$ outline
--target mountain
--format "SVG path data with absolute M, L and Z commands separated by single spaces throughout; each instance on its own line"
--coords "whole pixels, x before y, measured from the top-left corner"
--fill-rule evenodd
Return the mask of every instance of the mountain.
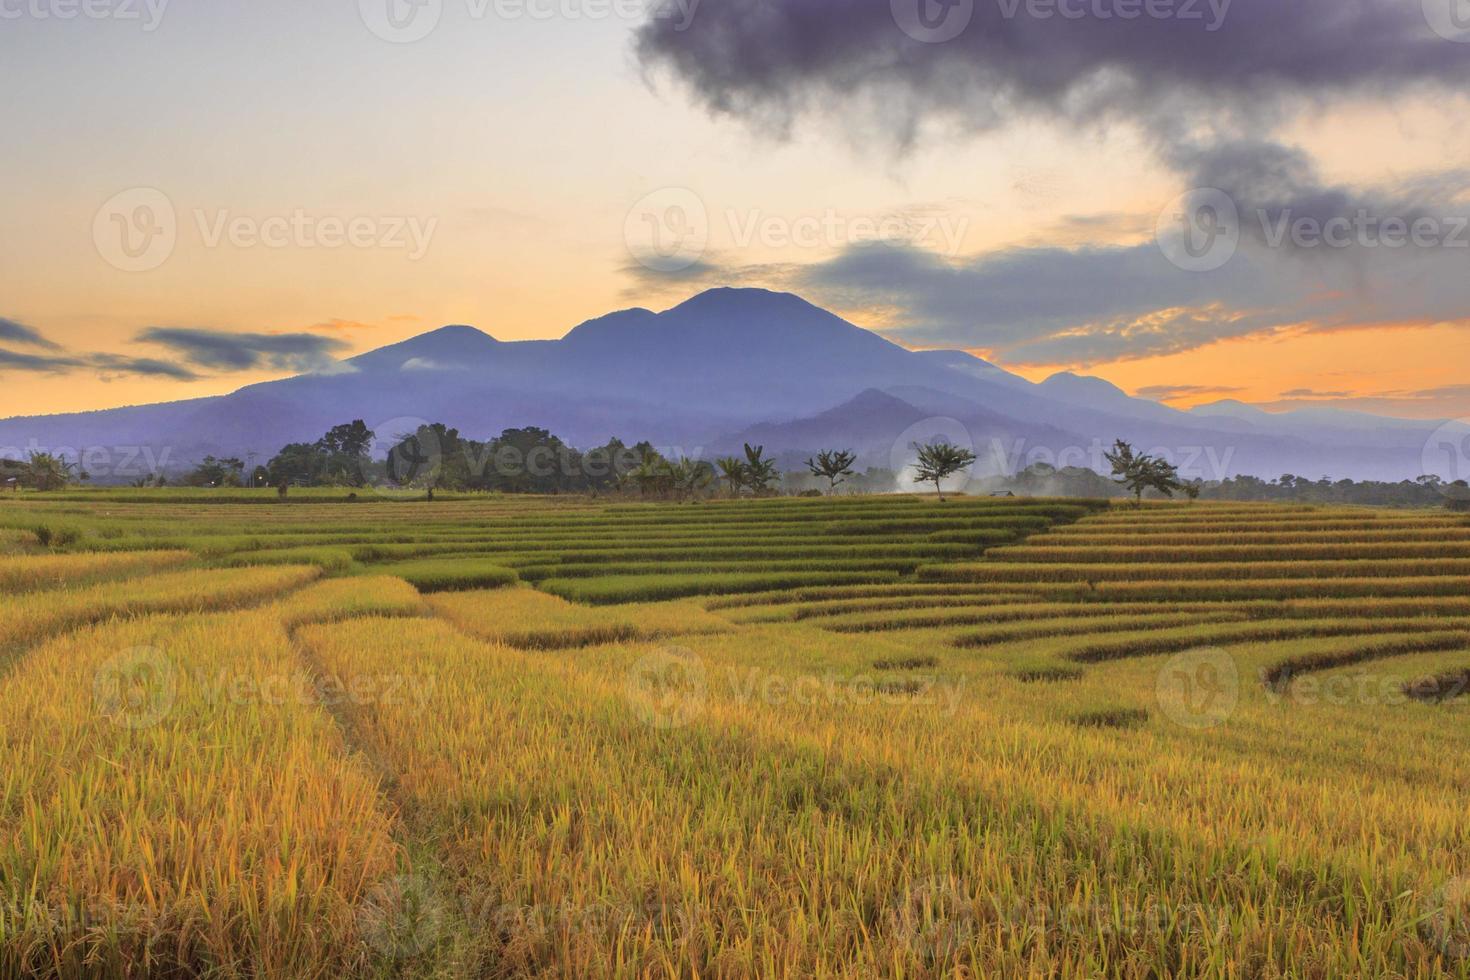
M 856 448 L 860 467 L 898 465 L 910 442 L 941 436 L 973 444 L 993 466 L 1018 468 L 1035 461 L 1106 468 L 1100 455 L 1117 437 L 1172 456 L 1188 476 L 1218 479 L 1244 472 L 1270 477 L 1283 472 L 1391 479 L 1411 478 L 1421 473 L 1424 446 L 1437 424 L 1322 410 L 1273 414 L 1228 401 L 1186 412 L 1133 397 L 1102 379 L 1063 373 L 1037 385 L 961 350 L 910 351 L 791 294 L 748 289 L 714 289 L 667 310 L 625 309 L 580 324 L 559 340 L 507 342 L 469 326 L 449 326 L 339 362 L 331 370 L 248 386 L 226 396 L 78 414 L 0 420 L 0 456 L 19 456 L 29 449 L 93 448 L 83 464 L 101 482 L 129 477 L 107 466 L 132 453 L 176 469 L 209 454 L 267 459 L 287 442 L 312 441 L 338 422 L 361 418 L 387 440 L 428 421 L 443 421 L 478 439 L 515 426 L 540 425 L 578 446 L 648 439 L 669 453 L 708 457 L 750 441 L 791 462 L 824 448 Z

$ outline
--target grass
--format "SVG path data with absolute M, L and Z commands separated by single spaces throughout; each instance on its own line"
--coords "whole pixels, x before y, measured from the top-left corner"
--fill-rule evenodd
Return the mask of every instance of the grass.
M 187 551 L 145 552 L 111 554 L 35 555 L 0 559 L 0 593 L 12 594 L 66 586 L 75 586 L 112 578 L 144 575 L 186 563 L 195 557 Z
M 396 868 L 398 851 L 371 772 L 347 752 L 341 735 L 305 689 L 269 698 L 281 679 L 301 679 L 302 671 L 280 625 L 265 612 L 148 619 L 92 627 L 35 649 L 0 691 L 0 738 L 6 760 L 0 807 L 0 974 L 19 977 L 262 975 L 325 978 L 358 968 L 365 956 L 356 905 Z
M 595 604 L 610 604 L 660 600 L 700 595 L 724 594 L 791 588 L 815 585 L 867 584 L 898 581 L 899 573 L 889 570 L 867 571 L 832 571 L 749 572 L 609 575 L 605 577 L 551 578 L 539 582 L 538 587 L 549 593 L 574 601 Z
M 273 507 L 273 492 L 87 491 L 6 501 L 0 525 L 0 976 L 284 978 L 694 976 L 1470 977 L 1466 800 L 1470 521 L 1436 512 L 1192 504 L 1105 507 L 1073 501 L 871 498 L 660 504 L 443 495 L 434 505 L 305 493 Z M 43 551 L 33 528 L 74 528 L 73 542 Z
M 441 559 L 400 562 L 381 565 L 374 568 L 378 573 L 403 579 L 424 593 L 492 588 L 512 585 L 520 581 L 516 571 L 497 564 L 492 559 L 467 559 L 459 560 Z
M 527 588 L 438 596 L 431 600 L 432 610 L 466 633 L 494 643 L 535 650 L 562 650 L 608 643 L 658 639 L 697 633 L 718 632 L 730 629 L 729 622 L 689 602 L 651 603 L 596 607 L 575 604 L 546 593 Z

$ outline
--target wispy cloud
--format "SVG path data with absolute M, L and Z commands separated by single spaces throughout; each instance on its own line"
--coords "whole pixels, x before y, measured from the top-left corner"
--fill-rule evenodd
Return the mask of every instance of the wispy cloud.
M 266 368 L 306 372 L 330 368 L 336 362 L 333 355 L 350 351 L 351 345 L 341 339 L 306 333 L 240 333 L 200 328 L 152 327 L 141 332 L 136 339 L 140 342 L 161 345 L 175 352 L 187 363 L 210 370 L 235 372 Z
M 1193 385 L 1153 385 L 1137 389 L 1136 396 L 1164 402 L 1182 399 L 1236 394 L 1246 390 L 1240 387 Z
M 150 358 L 136 358 L 123 355 L 103 353 L 41 355 L 26 354 L 0 349 L 0 372 L 11 371 L 46 374 L 65 374 L 84 372 L 100 376 L 104 379 L 121 376 L 141 376 L 187 381 L 197 380 L 199 375 L 185 367 L 165 360 Z
M 0 317 L 0 341 L 14 343 L 41 349 L 54 350 L 60 350 L 60 345 L 47 339 L 36 330 L 26 325 L 11 319 Z
M 1307 388 L 1298 388 L 1282 392 L 1278 397 L 1282 399 L 1309 400 L 1318 400 L 1325 399 L 1332 400 L 1356 397 L 1359 393 L 1343 390 L 1319 390 Z

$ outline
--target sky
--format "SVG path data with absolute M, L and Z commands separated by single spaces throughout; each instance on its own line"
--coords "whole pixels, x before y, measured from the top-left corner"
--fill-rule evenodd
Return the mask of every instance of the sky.
M 305 371 L 450 323 L 470 323 L 503 340 L 559 337 L 583 320 L 632 305 L 663 309 L 710 285 L 786 288 L 911 348 L 963 348 L 1036 380 L 1062 369 L 1090 373 L 1179 408 L 1229 397 L 1277 410 L 1323 404 L 1426 419 L 1470 416 L 1470 85 L 1470 3 L 1444 0 L 657 0 L 257 0 L 246 6 L 163 0 L 0 0 L 0 128 L 5 189 L 0 214 L 0 416 L 61 413 L 224 393 L 250 383 Z

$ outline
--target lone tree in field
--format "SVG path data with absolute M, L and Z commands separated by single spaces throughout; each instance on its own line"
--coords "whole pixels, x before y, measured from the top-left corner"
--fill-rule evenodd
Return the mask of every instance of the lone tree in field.
M 806 463 L 812 475 L 828 479 L 829 483 L 829 493 L 835 493 L 836 487 L 854 474 L 852 467 L 858 458 L 853 451 L 822 451 L 813 459 L 808 459 Z
M 941 486 L 943 480 L 960 472 L 974 463 L 977 458 L 973 451 L 956 446 L 946 441 L 940 441 L 923 445 L 915 443 L 911 446 L 917 453 L 916 475 L 914 479 L 917 484 L 934 483 L 940 502 L 945 502 Z
M 1177 492 L 1187 492 L 1193 500 L 1198 494 L 1198 487 L 1190 494 L 1191 486 L 1179 481 L 1177 468 L 1161 457 L 1136 453 L 1130 444 L 1120 439 L 1116 441 L 1113 451 L 1104 455 L 1111 466 L 1115 482 L 1126 487 L 1135 497 L 1135 504 L 1140 506 L 1143 493 L 1152 488 L 1170 499 Z

